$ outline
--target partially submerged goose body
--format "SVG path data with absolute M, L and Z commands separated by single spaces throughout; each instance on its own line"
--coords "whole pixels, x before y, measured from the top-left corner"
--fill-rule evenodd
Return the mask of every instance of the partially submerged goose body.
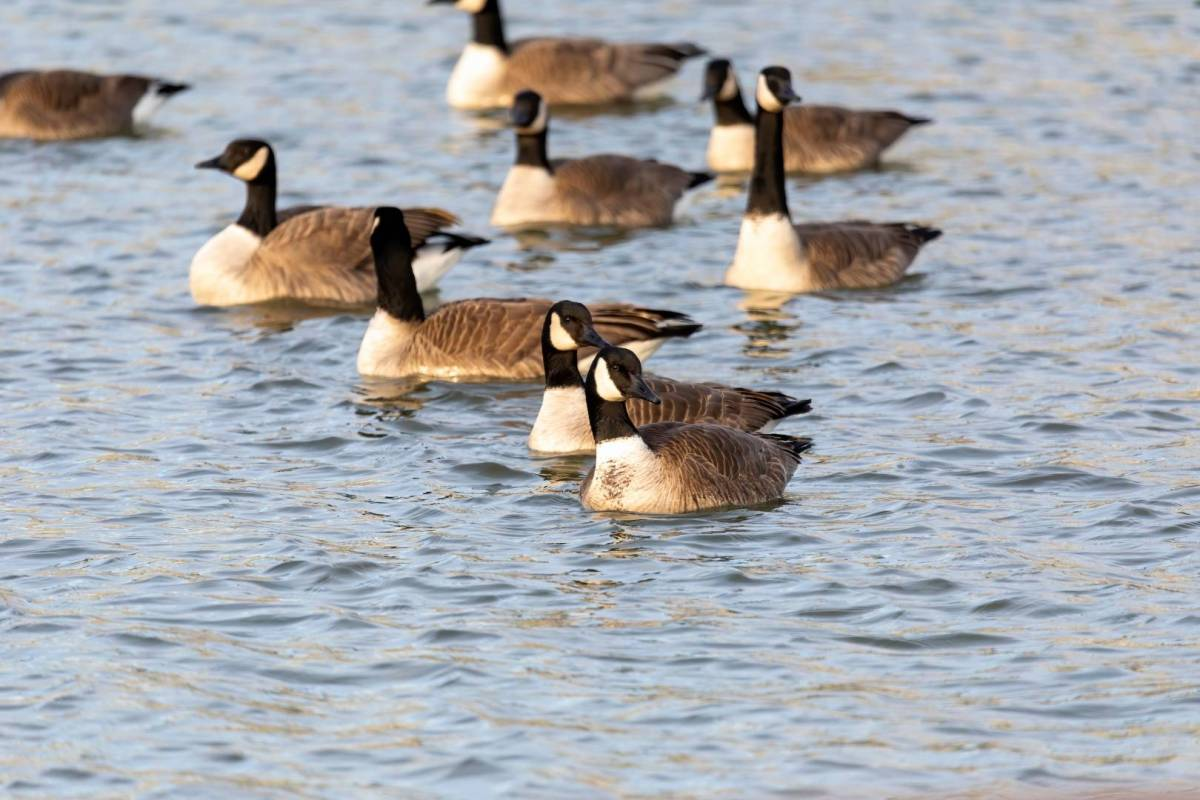
M 788 69 L 770 66 L 760 74 L 756 90 L 758 113 L 756 124 L 755 159 L 748 200 L 733 261 L 725 276 L 725 284 L 741 288 L 785 292 L 804 292 L 852 288 L 876 288 L 891 285 L 902 278 L 924 244 L 942 235 L 940 230 L 910 223 L 876 223 L 862 220 L 793 224 L 788 210 L 783 159 L 783 113 L 788 104 L 799 99 L 793 92 Z
M 196 167 L 222 170 L 243 181 L 247 186 L 246 204 L 239 219 L 211 238 L 192 258 L 189 281 L 194 300 L 201 305 L 226 306 L 289 299 L 322 305 L 366 305 L 376 300 L 377 288 L 370 245 L 373 207 L 305 206 L 276 210 L 277 175 L 275 157 L 271 146 L 262 140 L 244 139 L 231 142 L 220 156 L 198 163 Z M 431 289 L 467 250 L 488 240 L 445 230 L 459 222 L 457 216 L 438 208 L 406 209 L 405 218 L 418 251 L 415 268 L 420 291 Z
M 577 354 L 584 347 L 606 345 L 595 329 L 588 309 L 579 303 L 560 301 L 550 308 L 546 315 L 541 338 L 545 383 L 542 404 L 528 439 L 530 449 L 543 453 L 594 452 L 595 444 L 589 420 L 584 384 L 579 372 Z M 692 383 L 647 374 L 642 377 L 661 402 L 655 404 L 632 398 L 626 408 L 635 427 L 666 421 L 719 424 L 745 431 L 770 431 L 781 419 L 811 411 L 811 402 L 776 392 L 765 392 L 710 383 Z
M 518 91 L 533 88 L 554 105 L 598 105 L 629 101 L 658 93 L 661 84 L 672 78 L 686 60 L 704 53 L 703 48 L 689 42 L 669 43 L 610 43 L 594 38 L 539 37 L 507 42 L 499 0 L 430 0 L 430 4 L 451 4 L 472 14 L 473 39 L 464 49 L 451 74 L 446 94 L 450 106 L 466 109 L 504 108 L 509 106 Z
M 893 110 L 857 110 L 838 107 L 802 104 L 790 106 L 783 113 L 784 123 L 783 140 L 785 172 L 791 173 L 824 174 L 857 170 L 878 165 L 881 155 L 912 127 L 931 123 L 930 119 L 910 116 Z M 710 168 L 719 173 L 750 172 L 754 166 L 755 143 L 754 119 L 747 109 L 732 64 L 723 58 L 709 61 L 706 71 L 703 99 L 713 101 L 715 120 L 708 143 L 707 162 Z
M 710 173 L 686 171 L 678 167 L 653 160 L 606 154 L 574 159 L 549 159 L 547 153 L 549 110 L 543 98 L 534 91 L 522 91 L 516 96 L 511 113 L 517 140 L 516 158 L 498 195 L 492 214 L 492 224 L 501 227 L 518 227 L 541 224 L 634 227 L 664 226 L 671 224 L 677 204 L 686 191 L 713 179 Z
M 585 384 L 590 423 L 596 443 L 596 464 L 582 483 L 580 492 L 583 505 L 591 510 L 675 514 L 733 506 L 755 505 L 779 499 L 812 441 L 806 438 L 748 432 L 707 423 L 663 422 L 635 427 L 627 411 L 627 401 L 637 398 L 653 403 L 661 402 L 643 377 L 638 356 L 621 347 L 606 347 L 595 358 Z
M 0 73 L 0 138 L 25 138 L 39 140 L 67 140 L 131 134 L 172 96 L 189 88 L 187 84 L 136 75 L 103 75 L 71 70 L 30 71 Z
M 427 316 L 412 272 L 412 247 L 401 211 L 385 207 L 377 210 L 371 240 L 378 280 L 378 308 L 367 329 L 358 354 L 357 365 L 360 374 L 390 378 L 416 376 L 445 379 L 529 380 L 543 377 L 540 337 L 544 319 L 553 302 L 545 299 L 475 299 L 450 302 Z M 597 330 L 608 340 L 621 342 L 649 357 L 667 338 L 689 336 L 701 327 L 682 313 L 603 303 L 590 308 Z M 595 350 L 581 354 L 589 361 Z

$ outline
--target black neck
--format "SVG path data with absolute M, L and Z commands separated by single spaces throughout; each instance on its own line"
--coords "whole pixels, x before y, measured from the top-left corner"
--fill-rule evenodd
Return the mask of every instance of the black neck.
M 597 394 L 593 368 L 589 373 L 585 389 L 585 393 L 590 425 L 594 440 L 599 444 L 606 441 L 625 438 L 639 433 L 629 418 L 624 401 L 616 402 L 604 400 Z
M 269 160 L 259 175 L 252 181 L 247 183 L 246 203 L 237 223 L 262 237 L 267 235 L 277 225 L 276 210 L 276 176 L 274 164 Z
M 754 120 L 748 111 L 742 97 L 740 87 L 736 87 L 734 96 L 729 99 L 722 99 L 718 96 L 714 103 L 715 116 L 717 125 L 728 125 L 753 124 Z
M 378 282 L 377 305 L 393 317 L 403 321 L 420 322 L 425 319 L 423 304 L 417 286 L 412 267 L 412 249 L 400 243 L 392 242 L 377 246 L 375 254 L 375 263 Z
M 783 145 L 783 113 L 766 111 L 759 107 L 756 123 L 755 157 L 746 214 L 753 215 L 789 215 L 786 196 Z
M 578 370 L 578 351 L 562 351 L 554 348 L 549 339 L 549 325 L 543 329 L 542 342 L 542 354 L 546 388 L 583 388 L 583 381 Z
M 548 171 L 552 170 L 547 154 L 548 127 L 537 134 L 517 134 L 517 150 L 515 164 L 542 168 Z
M 505 37 L 499 4 L 499 0 L 489 0 L 480 12 L 473 14 L 473 41 L 477 44 L 495 47 L 507 54 L 509 51 Z

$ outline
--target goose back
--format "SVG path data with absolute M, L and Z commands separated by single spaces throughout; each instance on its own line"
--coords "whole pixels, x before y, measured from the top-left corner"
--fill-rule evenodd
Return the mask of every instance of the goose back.
M 785 169 L 790 172 L 825 173 L 855 170 L 876 165 L 882 153 L 915 124 L 921 124 L 929 120 L 909 117 L 894 111 L 854 110 L 833 106 L 801 105 L 788 108 L 784 116 L 784 139 Z M 752 153 L 747 153 L 748 161 L 752 161 Z
M 156 86 L 164 96 L 186 88 L 183 84 L 168 84 L 152 78 L 135 75 L 101 75 L 71 70 L 11 72 L 0 76 L 0 136 L 40 139 L 74 139 L 130 133 L 135 121 L 134 112 L 141 100 Z
M 925 243 L 941 235 L 939 230 L 906 223 L 875 223 L 859 220 L 842 222 L 796 224 L 794 228 L 798 234 L 813 289 L 854 288 L 876 288 L 889 285 L 901 279 Z

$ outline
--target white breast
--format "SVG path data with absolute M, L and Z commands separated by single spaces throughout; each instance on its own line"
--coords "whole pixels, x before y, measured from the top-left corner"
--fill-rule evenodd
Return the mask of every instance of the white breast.
M 405 374 L 400 368 L 411 342 L 416 323 L 401 321 L 381 309 L 377 309 L 369 323 L 360 346 L 357 357 L 357 369 L 360 374 L 384 377 L 401 377 Z
M 230 225 L 208 240 L 194 256 L 190 266 L 189 283 L 194 300 L 201 305 L 224 306 L 260 302 L 270 297 L 259 296 L 246 279 L 245 268 L 262 241 L 261 237 L 237 223 Z
M 452 72 L 447 88 L 447 100 L 451 106 L 458 108 L 473 109 L 505 107 L 511 103 L 511 96 L 507 96 L 501 92 L 507 64 L 507 56 L 498 48 L 473 42 L 466 45 Z
M 605 441 L 597 445 L 594 472 L 586 494 L 582 499 L 585 505 L 594 510 L 618 510 L 652 512 L 663 507 L 665 500 L 665 488 L 658 459 L 637 434 L 623 438 Z
M 531 450 L 547 453 L 570 453 L 591 451 L 595 445 L 590 429 L 584 391 L 583 387 L 551 387 L 544 391 L 542 403 L 529 437 L 528 443 Z
M 717 125 L 712 128 L 707 151 L 707 162 L 710 168 L 717 172 L 750 172 L 753 167 L 755 130 L 752 124 L 735 124 L 733 125 Z
M 747 215 L 743 219 L 734 259 L 725 276 L 725 284 L 741 288 L 787 292 L 800 292 L 814 290 L 807 261 L 804 257 L 800 239 L 790 219 L 781 213 L 764 216 Z
M 533 223 L 541 223 L 558 221 L 554 209 L 555 186 L 553 175 L 543 168 L 524 165 L 515 165 L 510 170 L 496 200 L 490 222 L 497 227 L 509 227 Z

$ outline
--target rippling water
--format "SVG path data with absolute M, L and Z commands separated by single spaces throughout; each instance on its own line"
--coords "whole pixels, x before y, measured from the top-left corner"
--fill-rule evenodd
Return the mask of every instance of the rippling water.
M 565 31 L 692 38 L 734 58 L 744 79 L 768 61 L 791 65 L 799 93 L 814 102 L 894 106 L 938 121 L 910 134 L 880 172 L 790 184 L 796 218 L 912 218 L 944 227 L 906 282 L 889 291 L 773 299 L 719 287 L 744 201 L 740 188 L 704 188 L 678 228 L 616 236 L 503 237 L 485 222 L 512 153 L 508 131 L 443 106 L 442 87 L 469 25 L 461 14 L 410 3 L 152 3 L 14 1 L 0 11 L 5 65 L 138 69 L 195 83 L 166 107 L 148 138 L 48 145 L 0 141 L 0 626 L 0 787 L 14 797 L 697 796 L 927 796 L 969 791 L 1075 792 L 1116 785 L 1165 786 L 1200 778 L 1200 623 L 1197 542 L 1200 537 L 1200 263 L 1197 233 L 1198 9 L 1185 4 L 1123 2 L 1011 4 L 925 0 L 898 12 L 885 3 L 508 1 L 510 32 Z M 814 397 L 817 411 L 784 428 L 817 439 L 783 504 L 675 519 L 587 514 L 575 496 L 586 458 L 531 459 L 523 441 L 540 399 L 537 386 L 364 383 L 353 367 L 365 316 L 286 309 L 197 310 L 187 294 L 186 265 L 200 243 L 235 216 L 243 199 L 236 181 L 190 168 L 240 133 L 268 136 L 279 149 L 282 202 L 444 204 L 495 244 L 473 252 L 443 283 L 442 297 L 522 294 L 630 300 L 687 311 L 706 323 L 704 334 L 662 350 L 653 367 L 670 375 L 741 383 Z M 629 151 L 700 167 L 709 123 L 694 62 L 651 113 L 558 120 L 552 152 Z

